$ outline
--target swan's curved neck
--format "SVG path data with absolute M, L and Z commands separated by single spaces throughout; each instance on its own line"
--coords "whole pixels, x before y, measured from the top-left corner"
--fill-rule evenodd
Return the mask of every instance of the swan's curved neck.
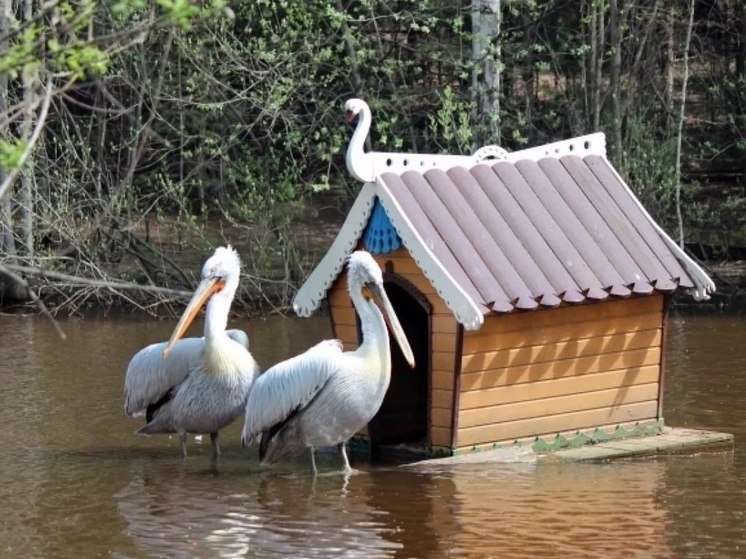
M 372 119 L 370 110 L 367 105 L 363 105 L 358 115 L 358 123 L 348 146 L 346 154 L 346 163 L 348 171 L 356 178 L 364 182 L 373 180 L 372 175 L 372 166 L 364 151 L 364 145 L 370 129 Z

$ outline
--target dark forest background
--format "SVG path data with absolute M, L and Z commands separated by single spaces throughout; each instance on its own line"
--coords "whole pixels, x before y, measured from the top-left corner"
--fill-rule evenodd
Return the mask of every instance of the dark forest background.
M 476 0 L 472 3 L 441 0 L 380 1 L 376 0 L 189 2 L 185 0 L 48 2 L 1 0 L 0 39 L 0 306 L 24 305 L 38 296 L 56 311 L 71 313 L 123 305 L 152 312 L 184 295 L 213 245 L 230 242 L 238 247 L 245 265 L 241 301 L 247 306 L 284 307 L 328 245 L 359 187 L 344 169 L 344 152 L 352 129 L 344 121 L 343 102 L 353 96 L 365 98 L 373 110 L 372 148 L 393 151 L 471 153 L 486 143 L 514 150 L 596 131 L 606 132 L 608 155 L 653 216 L 677 240 L 712 267 L 741 260 L 746 249 L 746 3 L 742 0 Z

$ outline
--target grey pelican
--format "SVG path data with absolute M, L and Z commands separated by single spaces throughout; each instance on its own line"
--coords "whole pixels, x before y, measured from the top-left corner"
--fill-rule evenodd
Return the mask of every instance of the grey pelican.
M 203 266 L 201 281 L 168 342 L 153 344 L 139 351 L 129 362 L 125 379 L 125 413 L 130 416 L 145 415 L 147 424 L 136 432 L 142 434 L 179 433 L 182 453 L 186 457 L 186 435 L 209 433 L 215 455 L 219 455 L 218 432 L 243 413 L 249 390 L 258 373 L 258 366 L 248 350 L 248 337 L 240 330 L 226 331 L 229 310 L 239 282 L 240 260 L 235 250 L 229 246 L 218 248 Z M 180 339 L 205 302 L 207 302 L 203 338 Z
M 299 355 L 274 365 L 256 380 L 247 401 L 242 443 L 246 447 L 256 438 L 260 443 L 260 458 L 263 464 L 271 464 L 297 455 L 309 448 L 313 471 L 317 473 L 314 455 L 314 448 L 339 444 L 344 463 L 344 473 L 352 472 L 345 448 L 346 441 L 367 424 L 380 408 L 391 379 L 391 359 L 387 323 L 409 364 L 414 368 L 414 356 L 384 289 L 381 269 L 369 253 L 358 251 L 351 254 L 347 261 L 348 287 L 353 304 L 359 315 L 363 339 L 361 345 L 354 351 L 343 352 L 341 341 L 325 340 Z

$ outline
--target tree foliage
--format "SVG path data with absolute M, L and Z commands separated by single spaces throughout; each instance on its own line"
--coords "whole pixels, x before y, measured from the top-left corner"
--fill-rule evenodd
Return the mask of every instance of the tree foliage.
M 675 210 L 674 148 L 688 2 L 653 0 L 530 0 L 489 2 L 500 11 L 474 15 L 471 3 L 440 0 L 311 0 L 304 2 L 257 0 L 191 2 L 187 0 L 54 1 L 37 6 L 5 0 L 0 46 L 0 165 L 8 178 L 32 147 L 19 179 L 7 183 L 0 218 L 0 262 L 61 270 L 88 277 L 130 279 L 183 288 L 192 279 L 174 259 L 186 242 L 198 245 L 198 252 L 228 236 L 216 223 L 244 238 L 243 253 L 259 290 L 275 290 L 287 298 L 316 258 L 299 249 L 297 228 L 318 225 L 305 217 L 324 199 L 350 200 L 358 187 L 345 172 L 343 154 L 350 131 L 341 119 L 344 100 L 354 95 L 367 99 L 375 115 L 371 141 L 378 150 L 467 153 L 488 142 L 515 149 L 598 130 L 606 131 L 610 157 L 657 219 L 672 229 Z M 696 2 L 689 59 L 691 67 L 684 136 L 684 214 L 689 228 L 716 228 L 723 213 L 743 228 L 737 208 L 744 197 L 746 50 L 746 7 L 737 0 Z M 486 115 L 480 80 L 489 80 L 495 110 Z M 39 122 L 47 84 L 51 85 L 49 113 Z M 728 184 L 723 197 L 708 188 L 708 180 Z M 498 25 L 478 25 L 477 17 L 495 17 Z M 29 143 L 37 124 L 41 131 L 35 146 Z M 96 293 L 107 302 L 122 296 Z M 500 30 L 485 38 L 484 29 Z

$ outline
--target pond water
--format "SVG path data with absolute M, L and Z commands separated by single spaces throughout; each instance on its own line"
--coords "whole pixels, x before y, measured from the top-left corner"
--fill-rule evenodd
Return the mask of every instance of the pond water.
M 604 463 L 467 465 L 425 473 L 352 459 L 358 473 L 346 479 L 336 472 L 340 466 L 338 454 L 319 455 L 320 477 L 312 478 L 307 458 L 269 469 L 259 467 L 255 449 L 240 448 L 240 421 L 221 432 L 223 455 L 214 463 L 209 442 L 189 439 L 189 458 L 182 460 L 177 437 L 141 437 L 133 434 L 141 422 L 123 415 L 122 386 L 125 366 L 136 349 L 168 337 L 175 322 L 124 319 L 63 321 L 68 340 L 60 341 L 47 321 L 38 317 L 0 316 L 0 379 L 0 557 L 592 557 L 743 557 L 746 553 L 746 320 L 743 316 L 674 316 L 670 319 L 665 406 L 668 425 L 708 428 L 736 434 L 735 451 Z M 331 335 L 327 318 L 289 319 L 279 318 L 232 322 L 250 333 L 253 354 L 264 367 Z

